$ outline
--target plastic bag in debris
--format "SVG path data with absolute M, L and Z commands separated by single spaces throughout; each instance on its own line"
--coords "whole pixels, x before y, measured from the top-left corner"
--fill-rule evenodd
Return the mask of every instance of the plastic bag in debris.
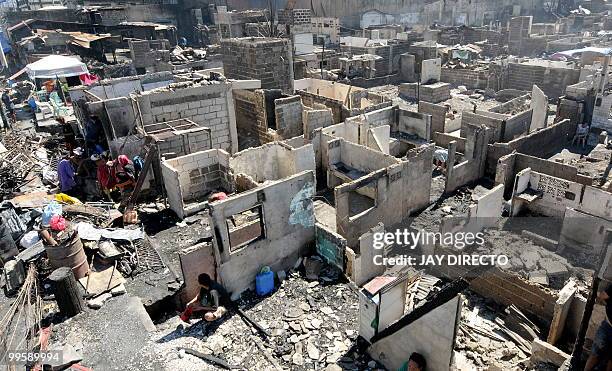
M 119 240 L 132 241 L 144 238 L 144 232 L 139 229 L 114 229 L 98 228 L 90 223 L 84 222 L 80 222 L 75 226 L 81 239 L 92 241 L 97 241 L 103 238 L 111 240 Z
M 56 185 L 58 184 L 58 175 L 57 171 L 53 170 L 52 170 L 50 166 L 45 166 L 42 171 L 43 181 L 45 181 L 51 184 Z
M 55 201 L 51 201 L 50 203 L 46 205 L 43 211 L 41 224 L 44 226 L 49 226 L 52 218 L 55 215 L 62 215 L 62 207 L 59 203 Z
M 51 229 L 55 231 L 62 231 L 66 229 L 66 225 L 67 223 L 65 219 L 60 215 L 55 215 L 51 218 L 50 225 Z
M 36 244 L 40 239 L 39 235 L 37 231 L 30 231 L 26 233 L 25 233 L 23 237 L 21 238 L 19 243 L 22 247 L 27 249 L 28 248 Z

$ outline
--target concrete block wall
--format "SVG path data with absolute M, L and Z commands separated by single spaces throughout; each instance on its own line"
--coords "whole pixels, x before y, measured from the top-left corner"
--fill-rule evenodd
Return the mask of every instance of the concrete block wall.
M 583 120 L 584 112 L 583 114 L 585 103 L 577 101 L 573 99 L 569 99 L 562 97 L 559 99 L 559 103 L 557 107 L 557 111 L 555 120 L 558 121 L 566 119 L 570 120 L 571 123 L 577 124 Z
M 374 257 L 377 255 L 383 255 L 383 249 L 378 250 L 373 248 L 374 238 L 374 233 L 384 233 L 384 225 L 381 222 L 359 237 L 359 244 L 354 249 L 347 247 L 346 252 L 347 261 L 345 273 L 356 285 L 360 287 L 375 277 L 383 274 L 386 268 L 384 265 L 378 265 L 374 264 Z
M 358 244 L 360 236 L 379 223 L 383 223 L 392 227 L 418 210 L 429 204 L 434 145 L 423 148 L 418 148 L 409 152 L 406 161 L 402 161 L 371 172 L 366 176 L 349 183 L 342 184 L 334 189 L 336 208 L 336 220 L 337 230 L 347 241 L 347 246 L 354 250 Z M 350 193 L 355 192 L 364 187 L 368 187 L 374 189 L 374 206 L 358 215 L 350 216 Z M 334 156 L 340 157 L 336 154 L 332 153 L 330 148 L 328 152 L 330 163 L 334 163 Z M 357 146 L 337 138 L 340 143 L 340 147 L 348 145 Z M 378 152 L 363 148 L 361 152 L 365 154 Z M 330 147 L 334 145 L 334 141 L 328 143 Z M 360 151 L 355 147 L 353 153 Z M 342 156 L 343 163 L 346 157 Z
M 341 144 L 339 147 L 339 157 L 336 161 L 332 162 L 330 156 L 330 164 L 341 162 L 347 166 L 361 171 L 366 173 L 370 173 L 389 166 L 400 163 L 400 161 L 393 157 L 380 152 L 367 149 L 364 146 L 341 139 Z
M 313 200 L 315 193 L 315 176 L 313 171 L 306 171 L 259 187 L 210 204 L 210 224 L 214 233 L 213 244 L 220 263 L 218 267 L 220 282 L 235 297 L 245 290 L 254 286 L 255 277 L 263 266 L 269 266 L 273 271 L 286 270 L 293 266 L 298 258 L 310 250 L 315 241 L 315 222 Z M 265 235 L 232 252 L 227 220 L 231 216 L 257 206 L 261 207 Z
M 528 168 L 518 174 L 516 178 L 526 179 L 527 183 L 524 188 L 528 188 L 542 192 L 542 196 L 536 200 L 528 204 L 514 197 L 525 190 L 521 188 L 524 183 L 518 180 L 515 183 L 511 211 L 512 216 L 519 214 L 524 208 L 543 215 L 562 218 L 567 207 L 576 208 L 580 207 L 582 193 L 584 185 L 532 171 Z
M 535 132 L 523 136 L 506 143 L 501 143 L 489 144 L 487 152 L 487 158 L 486 173 L 494 177 L 496 164 L 500 158 L 515 151 L 520 153 L 537 157 L 546 158 L 555 153 L 573 138 L 576 128 L 576 123 L 573 123 L 569 120 L 564 120 Z
M 233 90 L 233 95 L 235 103 L 236 117 L 236 123 L 237 131 L 240 136 L 248 136 L 253 135 L 255 128 L 255 124 L 258 120 L 258 114 L 255 102 L 255 92 L 246 90 Z
M 315 129 L 327 127 L 333 125 L 333 118 L 331 109 L 324 108 L 326 109 L 307 109 L 303 110 L 303 130 L 304 136 L 307 140 L 311 140 Z
M 141 95 L 135 96 L 140 114 L 142 126 L 180 119 L 188 119 L 203 127 L 207 127 L 211 129 L 213 148 L 222 149 L 231 153 L 236 152 L 238 148 L 236 126 L 236 120 L 233 97 L 231 93 L 231 84 L 219 82 L 212 82 L 208 85 L 185 87 L 171 91 L 153 91 L 145 92 Z
M 433 139 L 433 134 L 436 132 L 445 133 L 445 122 L 447 110 L 445 106 L 437 104 L 426 102 L 419 101 L 418 112 L 431 115 L 432 118 L 431 123 L 431 129 L 432 131 L 431 136 Z
M 222 150 L 213 149 L 202 151 L 162 161 L 162 171 L 171 209 L 181 218 L 192 214 L 202 209 L 206 201 L 201 198 L 212 191 L 219 191 L 232 192 L 234 187 L 232 178 L 229 172 L 229 154 Z
M 281 98 L 274 100 L 274 107 L 276 122 L 276 131 L 280 138 L 287 139 L 295 137 L 303 134 L 303 124 L 302 117 L 303 107 L 300 95 L 296 95 L 285 98 Z
M 108 126 L 104 125 L 104 130 L 108 140 L 112 140 L 127 136 L 135 124 L 135 119 L 134 112 L 132 108 L 132 101 L 130 97 L 119 97 L 106 100 L 87 104 L 88 108 L 90 114 L 95 115 L 101 118 L 108 117 Z
M 538 86 L 549 98 L 557 98 L 563 95 L 567 86 L 575 84 L 579 81 L 580 73 L 580 69 L 570 68 L 558 68 L 553 65 L 549 66 L 545 66 L 511 62 L 508 65 L 508 76 L 505 88 L 516 89 L 526 91 L 531 91 L 534 84 Z
M 487 129 L 485 125 L 476 128 L 470 136 L 466 139 L 465 160 L 455 166 L 455 161 L 456 143 L 450 143 L 448 149 L 447 170 L 445 188 L 445 193 L 450 193 L 465 185 L 473 182 L 484 176 L 487 153 L 488 137 L 490 134 L 490 129 Z
M 221 51 L 225 76 L 232 79 L 254 79 L 261 80 L 261 89 L 280 89 L 289 94 L 293 93 L 293 69 L 292 50 L 289 39 L 254 37 L 249 38 L 234 38 L 221 41 Z
M 152 57 L 152 52 L 163 50 L 169 51 L 170 47 L 170 44 L 168 40 L 160 39 L 162 40 L 129 40 L 128 42 L 132 61 L 135 68 L 143 68 L 155 64 L 156 60 Z M 169 62 L 169 52 L 167 55 L 167 59 Z
M 529 109 L 515 115 L 509 117 L 506 121 L 503 139 L 503 141 L 510 141 L 519 137 L 529 132 L 531 124 L 533 109 Z
M 451 369 L 451 364 L 453 360 L 453 351 L 456 333 L 461 314 L 461 294 L 430 311 L 394 333 L 373 343 L 368 349 L 368 353 L 375 359 L 384 365 L 386 369 L 395 370 L 401 369 L 413 351 L 423 355 L 427 361 L 427 370 L 439 371 Z
M 559 248 L 564 249 L 568 252 L 573 251 L 579 254 L 588 256 L 588 259 L 584 259 L 585 263 L 591 262 L 591 269 L 599 269 L 598 262 L 604 248 L 606 247 L 606 229 L 612 228 L 612 222 L 604 218 L 600 217 L 571 208 L 567 208 L 563 217 L 563 224 L 559 240 Z
M 515 305 L 521 310 L 545 321 L 549 321 L 553 318 L 554 306 L 556 300 L 556 296 L 538 285 L 527 281 L 510 272 L 505 272 L 498 268 L 493 268 L 470 282 L 470 288 L 478 294 L 491 299 L 502 305 Z M 436 268 L 442 275 L 451 279 L 468 274 L 469 269 L 457 266 L 446 266 L 436 266 Z
M 198 128 L 200 129 L 191 130 L 184 132 L 174 133 L 167 135 L 157 141 L 158 154 L 162 157 L 172 158 L 210 149 L 211 149 L 211 138 L 207 128 Z
M 551 36 L 530 36 L 532 37 L 524 38 L 519 41 L 508 41 L 508 48 L 510 54 L 521 56 L 538 56 L 545 52 L 546 52 L 549 40 L 550 40 Z
M 281 142 L 272 142 L 261 146 L 247 149 L 239 152 L 230 158 L 229 163 L 232 173 L 236 175 L 243 174 L 247 176 L 257 183 L 282 179 L 307 170 L 315 170 L 315 161 L 313 148 L 313 144 L 307 144 L 297 148 L 293 148 Z
M 431 115 L 399 109 L 397 131 L 404 134 L 417 136 L 419 138 L 429 141 L 431 138 Z
M 505 188 L 507 197 L 511 193 L 516 174 L 525 169 L 530 168 L 534 171 L 555 177 L 587 185 L 592 185 L 593 179 L 587 176 L 578 173 L 578 169 L 574 166 L 532 156 L 520 153 L 512 153 L 500 158 L 497 165 L 495 179 L 496 184 L 503 184 Z
M 505 126 L 505 121 L 509 116 L 492 112 L 478 110 L 475 112 L 465 110 L 467 111 L 462 112 L 461 122 L 460 137 L 467 138 L 471 131 L 470 127 L 485 125 L 491 129 L 489 139 L 489 143 L 494 143 L 503 141 Z
M 508 40 L 510 48 L 510 52 L 514 54 L 519 54 L 516 52 L 520 51 L 520 44 L 524 39 L 528 39 L 531 33 L 531 29 L 533 21 L 533 16 L 523 16 L 521 17 L 514 17 L 510 19 L 508 27 Z
M 456 69 L 446 67 L 442 67 L 440 81 L 452 84 L 453 86 L 463 85 L 470 89 L 480 89 L 493 88 L 497 91 L 496 82 L 493 76 L 486 70 Z

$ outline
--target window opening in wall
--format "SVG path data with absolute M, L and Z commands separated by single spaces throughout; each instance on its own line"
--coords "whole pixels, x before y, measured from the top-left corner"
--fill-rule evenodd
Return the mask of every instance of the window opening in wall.
M 230 247 L 230 253 L 237 251 L 251 243 L 259 240 L 265 238 L 265 227 L 263 215 L 263 208 L 261 204 L 231 216 L 226 221 L 229 235 Z
M 361 186 L 349 192 L 349 217 L 355 216 L 375 207 L 376 205 L 376 201 L 377 191 L 376 182 L 372 181 Z

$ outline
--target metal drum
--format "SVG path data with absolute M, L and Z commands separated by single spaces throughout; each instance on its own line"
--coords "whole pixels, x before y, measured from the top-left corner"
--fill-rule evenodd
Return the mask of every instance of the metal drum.
M 88 272 L 87 258 L 83 248 L 83 245 L 76 231 L 71 238 L 65 242 L 56 246 L 44 246 L 52 268 L 67 267 L 71 268 L 77 280 L 85 276 Z

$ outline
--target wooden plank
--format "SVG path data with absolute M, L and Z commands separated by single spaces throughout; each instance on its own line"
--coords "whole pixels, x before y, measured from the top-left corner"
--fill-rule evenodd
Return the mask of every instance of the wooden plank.
M 125 278 L 121 274 L 121 273 L 112 266 L 110 266 L 105 269 L 100 271 L 90 271 L 89 276 L 82 277 L 78 282 L 83 286 L 84 290 L 87 286 L 87 295 L 97 296 L 126 282 Z
M 147 140 L 145 144 L 145 150 L 146 152 L 144 164 L 136 182 L 136 184 L 132 192 L 128 198 L 121 203 L 126 206 L 126 210 L 130 210 L 136 202 L 142 188 L 145 179 L 152 164 L 153 159 L 157 153 L 157 149 L 155 141 L 152 137 L 147 137 Z

